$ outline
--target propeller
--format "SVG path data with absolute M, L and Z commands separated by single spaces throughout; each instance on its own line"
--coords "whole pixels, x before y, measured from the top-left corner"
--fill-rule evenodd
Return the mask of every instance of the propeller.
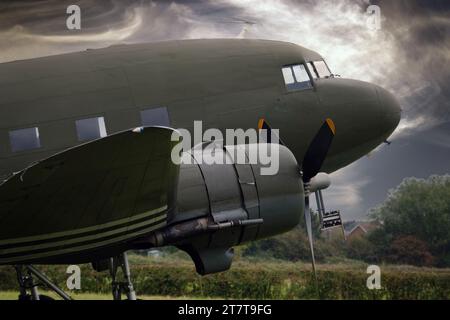
M 268 123 L 264 118 L 261 118 L 258 122 L 258 130 L 266 130 L 265 133 L 265 138 L 263 134 L 263 139 L 264 137 L 266 141 L 265 142 L 270 144 L 271 142 L 272 144 L 272 137 L 275 137 L 280 145 L 286 146 L 284 142 L 280 139 L 282 138 L 274 132 L 273 132 L 271 127 Z
M 313 240 L 312 225 L 309 201 L 310 189 L 310 183 L 311 179 L 318 174 L 320 170 L 330 147 L 336 131 L 334 123 L 331 119 L 327 118 L 311 142 L 306 152 L 302 162 L 302 176 L 305 192 L 305 209 L 304 213 L 308 238 L 310 247 L 312 264 L 313 271 L 317 288 L 317 276 L 315 258 Z
M 309 201 L 310 189 L 310 180 L 319 173 L 335 135 L 336 130 L 334 122 L 329 118 L 327 118 L 322 125 L 308 147 L 302 162 L 301 165 L 302 179 L 305 191 L 305 205 L 304 214 L 306 227 L 311 254 L 312 266 L 317 288 L 317 277 L 314 251 L 312 225 Z M 273 133 L 269 124 L 264 119 L 260 119 L 258 125 L 258 129 L 266 129 L 268 138 L 269 140 Z M 280 143 L 284 145 L 281 139 L 279 139 Z

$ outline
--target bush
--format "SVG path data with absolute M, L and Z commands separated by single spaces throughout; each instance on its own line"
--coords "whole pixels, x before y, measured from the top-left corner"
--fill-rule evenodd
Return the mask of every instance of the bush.
M 372 211 L 371 215 L 384 224 L 379 231 L 376 238 L 372 238 L 376 246 L 380 257 L 390 260 L 411 261 L 416 264 L 430 264 L 432 254 L 436 266 L 450 266 L 448 256 L 450 249 L 450 175 L 443 176 L 432 176 L 427 179 L 406 178 L 396 189 L 390 191 L 389 196 L 382 205 Z M 415 250 L 413 245 L 407 245 L 406 236 L 413 236 L 409 240 L 420 246 L 421 250 L 426 252 L 419 253 Z M 408 256 L 407 250 L 414 250 L 416 258 Z
M 289 232 L 275 237 L 256 241 L 246 245 L 242 252 L 243 256 L 252 257 L 272 258 L 277 259 L 291 261 L 305 261 L 309 262 L 311 258 L 310 248 L 306 232 L 299 226 Z M 330 241 L 328 241 L 321 238 L 320 233 L 315 236 L 314 241 L 315 257 L 318 262 L 322 262 L 332 256 L 344 256 L 345 254 L 342 239 Z
M 413 236 L 400 236 L 395 239 L 392 243 L 389 250 L 389 254 L 387 257 L 388 261 L 396 263 L 400 263 L 404 264 L 420 266 L 432 266 L 434 258 L 429 251 L 426 243 L 420 240 Z
M 367 238 L 363 237 L 359 237 L 348 241 L 346 248 L 347 250 L 347 257 L 354 259 L 366 261 L 370 262 L 376 260 L 375 248 L 371 241 Z
M 319 296 L 317 295 L 314 281 L 310 269 L 301 268 L 299 264 L 273 263 L 266 264 L 258 263 L 240 262 L 229 271 L 222 273 L 202 277 L 196 274 L 192 265 L 181 262 L 173 263 L 151 263 L 143 265 L 133 265 L 132 270 L 132 278 L 138 295 L 161 295 L 199 297 L 208 297 L 258 299 L 309 299 L 313 298 L 332 299 L 450 299 L 450 272 L 430 270 L 418 271 L 404 271 L 396 269 L 382 267 L 382 290 L 368 290 L 366 286 L 367 273 L 364 267 L 346 269 L 341 267 L 333 269 L 329 267 L 325 270 L 319 269 L 318 273 L 319 283 Z M 92 270 L 89 265 L 82 265 L 82 291 L 109 293 L 111 281 L 107 272 L 99 273 Z M 17 286 L 13 267 L 0 267 L 0 290 L 17 290 Z M 64 289 L 67 277 L 65 266 L 47 266 L 39 268 Z

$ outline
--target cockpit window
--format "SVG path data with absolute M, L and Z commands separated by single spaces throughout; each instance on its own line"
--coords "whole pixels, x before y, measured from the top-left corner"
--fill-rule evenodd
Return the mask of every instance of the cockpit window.
M 327 78 L 331 76 L 333 76 L 332 75 L 326 64 L 323 60 L 319 60 L 321 61 L 314 61 L 313 63 L 315 70 L 315 74 L 320 78 Z M 311 73 L 313 74 L 312 71 Z
M 319 77 L 315 68 L 312 62 L 308 62 L 307 64 L 308 70 L 309 70 L 311 75 L 312 75 L 313 79 L 315 79 L 319 78 Z
M 295 83 L 295 79 L 294 79 L 291 67 L 286 67 L 282 68 L 282 71 L 284 79 L 286 85 L 290 85 Z
M 305 89 L 312 88 L 312 84 L 308 74 L 303 64 L 299 64 L 293 65 L 283 67 L 282 70 L 283 75 L 286 87 L 288 91 L 297 90 L 301 90 Z

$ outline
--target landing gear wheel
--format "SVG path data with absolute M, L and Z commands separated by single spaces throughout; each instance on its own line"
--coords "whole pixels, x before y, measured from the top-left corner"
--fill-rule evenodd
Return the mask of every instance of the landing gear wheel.
M 20 294 L 18 298 L 19 301 L 29 301 L 33 300 L 31 295 L 29 294 L 24 294 L 26 295 Z M 55 300 L 55 299 L 49 296 L 40 294 L 39 297 L 39 301 L 51 301 Z
M 27 294 L 19 294 L 18 299 L 18 301 L 30 301 L 32 300 L 31 295 Z

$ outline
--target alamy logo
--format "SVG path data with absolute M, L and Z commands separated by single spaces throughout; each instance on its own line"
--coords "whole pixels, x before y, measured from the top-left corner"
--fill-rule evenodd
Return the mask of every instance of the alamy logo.
M 77 5 L 70 5 L 69 7 L 68 5 L 66 12 L 69 16 L 66 21 L 66 25 L 68 30 L 80 30 L 81 28 L 81 10 L 79 6 Z
M 366 273 L 371 275 L 367 278 L 366 285 L 369 290 L 378 289 L 376 290 L 381 289 L 381 271 L 379 266 L 375 265 L 371 265 L 367 267 L 367 269 Z
M 81 288 L 81 270 L 79 266 L 75 265 L 69 265 L 67 268 L 66 273 L 71 275 L 67 278 L 66 284 L 68 289 L 71 290 L 80 290 Z
M 172 150 L 171 157 L 173 163 L 180 164 L 192 164 L 194 163 L 211 165 L 214 164 L 246 164 L 259 165 L 261 175 L 274 175 L 278 173 L 279 169 L 279 129 L 273 129 L 269 130 L 263 129 L 259 130 L 253 129 L 225 129 L 225 138 L 221 130 L 214 128 L 209 128 L 203 132 L 202 121 L 194 121 L 194 135 L 193 139 L 189 130 L 185 129 L 178 129 L 172 133 L 172 141 L 179 141 Z M 183 140 L 180 141 L 180 134 Z
M 381 29 L 381 10 L 379 6 L 377 5 L 371 5 L 366 9 L 367 18 L 366 22 L 367 28 L 373 31 L 377 31 Z

